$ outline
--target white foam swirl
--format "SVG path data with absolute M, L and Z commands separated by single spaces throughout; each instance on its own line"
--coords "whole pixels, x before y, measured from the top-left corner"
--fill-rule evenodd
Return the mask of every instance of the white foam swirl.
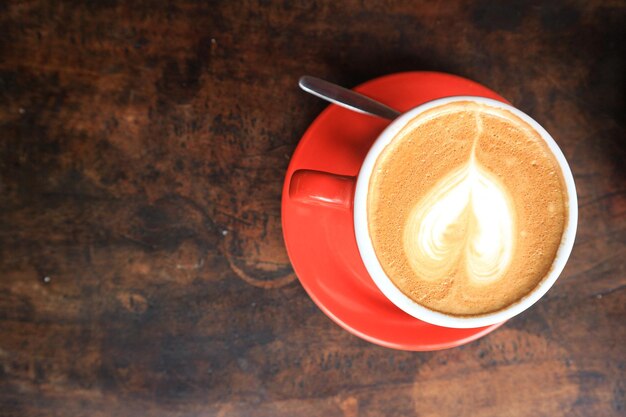
M 403 240 L 404 249 L 410 264 L 418 276 L 430 281 L 446 279 L 464 266 L 468 277 L 474 284 L 489 284 L 501 278 L 509 266 L 515 246 L 515 213 L 510 194 L 500 179 L 482 166 L 475 156 L 475 146 L 483 128 L 477 115 L 477 133 L 469 161 L 444 177 L 417 203 L 408 216 L 405 226 Z

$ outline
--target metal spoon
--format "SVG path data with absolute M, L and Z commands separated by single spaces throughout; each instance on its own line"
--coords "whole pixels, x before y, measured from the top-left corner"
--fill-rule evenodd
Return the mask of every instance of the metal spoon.
M 401 113 L 383 104 L 368 97 L 353 91 L 315 77 L 309 76 L 302 76 L 299 80 L 299 86 L 305 91 L 330 102 L 346 108 L 350 110 L 391 120 L 397 118 Z

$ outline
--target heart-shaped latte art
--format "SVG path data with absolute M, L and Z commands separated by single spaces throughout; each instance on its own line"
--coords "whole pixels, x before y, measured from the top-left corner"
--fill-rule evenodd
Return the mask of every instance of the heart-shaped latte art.
M 515 246 L 515 213 L 511 195 L 501 180 L 481 165 L 472 149 L 469 161 L 440 179 L 412 209 L 406 221 L 403 237 L 403 246 L 409 262 L 415 273 L 424 279 L 431 281 L 449 278 L 460 268 L 465 268 L 466 275 L 473 284 L 483 285 L 495 282 L 503 276 L 510 264 Z M 473 146 L 475 147 L 480 133 L 480 129 Z

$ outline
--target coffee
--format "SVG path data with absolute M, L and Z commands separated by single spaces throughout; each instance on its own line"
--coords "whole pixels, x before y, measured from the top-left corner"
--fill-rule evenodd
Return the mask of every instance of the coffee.
M 558 163 L 540 134 L 527 123 L 507 110 L 469 101 L 461 101 L 441 105 L 418 115 L 400 131 L 378 157 L 370 180 L 367 198 L 368 227 L 376 255 L 385 273 L 404 294 L 424 307 L 450 315 L 470 316 L 496 312 L 516 302 L 532 291 L 549 273 L 559 247 L 567 221 L 568 201 L 565 183 Z

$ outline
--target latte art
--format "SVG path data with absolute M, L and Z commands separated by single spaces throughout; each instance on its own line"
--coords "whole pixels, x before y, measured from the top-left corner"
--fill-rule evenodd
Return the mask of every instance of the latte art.
M 468 163 L 444 177 L 419 202 L 410 213 L 405 224 L 403 240 L 406 256 L 415 273 L 428 280 L 445 279 L 453 268 L 464 267 L 469 280 L 476 284 L 490 283 L 501 278 L 510 264 L 514 248 L 515 222 L 515 214 L 512 199 L 503 183 L 494 175 L 481 166 L 473 154 Z
M 379 155 L 371 175 L 367 200 L 368 228 L 376 255 L 387 276 L 405 295 L 427 308 L 453 315 L 480 315 L 504 308 L 530 293 L 548 273 L 560 244 L 567 218 L 567 193 L 558 164 L 545 142 L 533 128 L 507 110 L 471 102 L 453 102 L 436 107 L 418 115 L 405 126 Z

